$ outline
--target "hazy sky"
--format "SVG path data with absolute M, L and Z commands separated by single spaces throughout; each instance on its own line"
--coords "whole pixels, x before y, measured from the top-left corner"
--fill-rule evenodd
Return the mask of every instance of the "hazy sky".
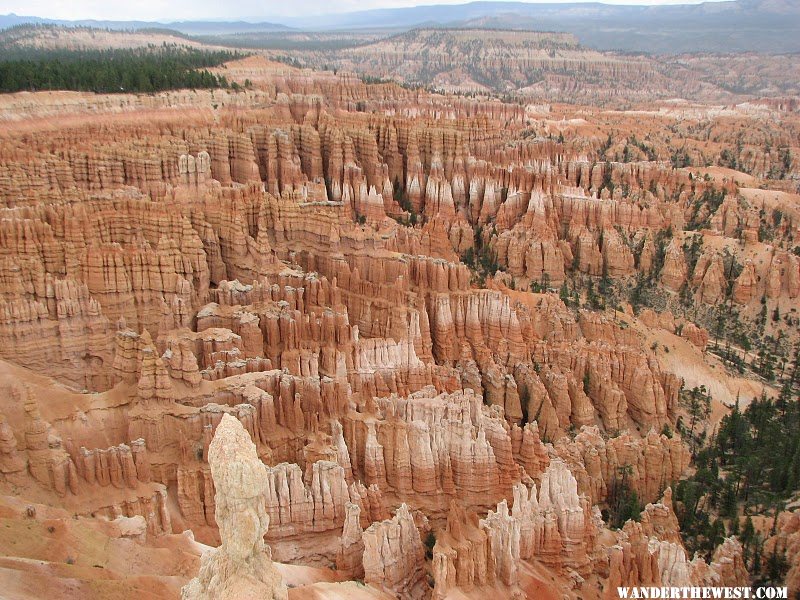
M 250 21 L 259 20 L 278 20 L 282 17 L 306 16 L 378 8 L 390 8 L 428 4 L 461 4 L 468 0 L 226 0 L 13 0 L 0 0 L 0 14 L 12 13 L 58 19 L 146 20 L 151 21 L 222 19 L 226 20 L 245 19 Z M 649 5 L 662 4 L 680 4 L 695 3 L 690 0 L 602 0 L 608 3 Z

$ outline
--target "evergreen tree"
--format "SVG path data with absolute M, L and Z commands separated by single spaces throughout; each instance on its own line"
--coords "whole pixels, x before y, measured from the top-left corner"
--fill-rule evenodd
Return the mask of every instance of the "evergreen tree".
M 91 50 L 48 50 L 25 48 L 3 48 L 0 52 L 0 92 L 48 90 L 71 90 L 104 93 L 135 92 L 147 93 L 180 88 L 203 88 L 228 87 L 226 77 L 213 74 L 207 69 L 242 56 L 238 53 L 223 51 L 207 52 L 187 47 L 163 46 L 131 49 Z

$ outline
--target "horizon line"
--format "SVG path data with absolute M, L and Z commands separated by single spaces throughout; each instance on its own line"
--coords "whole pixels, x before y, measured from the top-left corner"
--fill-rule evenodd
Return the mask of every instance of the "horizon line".
M 359 14 L 384 11 L 409 10 L 428 7 L 455 7 L 476 4 L 556 5 L 587 4 L 621 7 L 640 7 L 647 8 L 689 6 L 695 6 L 708 3 L 735 3 L 743 0 L 649 0 L 579 0 L 470 0 L 452 3 L 440 0 L 400 6 L 378 7 L 316 14 L 313 18 L 323 18 L 327 16 L 335 16 L 339 17 L 350 14 Z M 207 17 L 192 19 L 182 19 L 170 17 L 109 18 L 89 16 L 64 18 L 44 16 L 33 14 L 21 14 L 13 12 L 0 14 L 0 17 L 9 17 L 37 19 L 72 23 L 87 22 L 113 22 L 117 23 L 138 22 L 158 24 L 189 23 L 230 23 L 241 22 L 251 24 L 269 23 L 289 27 L 278 19 L 297 20 L 307 20 L 310 15 L 302 15 L 248 16 L 229 16 Z

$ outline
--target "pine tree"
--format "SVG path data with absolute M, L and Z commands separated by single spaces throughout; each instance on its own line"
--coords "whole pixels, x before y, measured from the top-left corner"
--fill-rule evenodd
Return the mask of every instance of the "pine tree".
M 755 535 L 755 531 L 753 522 L 752 517 L 748 515 L 745 521 L 745 524 L 740 537 L 740 540 L 743 545 L 749 547 L 754 539 Z
M 737 520 L 738 509 L 736 493 L 734 488 L 730 482 L 726 482 L 723 489 L 720 510 L 721 514 L 727 517 Z
M 730 535 L 738 537 L 740 532 L 740 522 L 738 516 L 736 516 L 731 519 L 731 524 L 729 532 Z

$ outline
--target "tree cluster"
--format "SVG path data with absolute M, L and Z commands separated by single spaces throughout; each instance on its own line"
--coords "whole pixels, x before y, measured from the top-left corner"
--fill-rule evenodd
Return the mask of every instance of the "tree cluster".
M 612 482 L 607 500 L 607 508 L 600 513 L 611 528 L 621 529 L 628 520 L 639 521 L 643 507 L 637 493 L 630 485 L 629 479 L 632 472 L 631 464 L 618 467 L 615 478 Z
M 0 92 L 59 90 L 86 91 L 100 93 L 112 93 L 131 92 L 144 93 L 183 88 L 226 88 L 229 84 L 225 77 L 213 74 L 207 69 L 242 56 L 238 53 L 223 51 L 207 52 L 185 47 L 165 45 L 134 49 L 92 50 L 69 51 L 65 50 L 31 50 L 0 53 Z
M 742 411 L 737 401 L 731 412 L 722 419 L 717 433 L 696 456 L 697 470 L 693 476 L 679 483 L 676 489 L 677 513 L 687 548 L 710 557 L 715 547 L 728 535 L 737 535 L 745 548 L 745 559 L 755 582 L 763 584 L 779 584 L 785 575 L 787 564 L 781 548 L 764 556 L 764 537 L 756 532 L 750 515 L 772 512 L 774 522 L 782 508 L 800 489 L 800 401 L 790 385 L 786 385 L 777 399 L 769 399 L 765 396 L 754 400 Z

